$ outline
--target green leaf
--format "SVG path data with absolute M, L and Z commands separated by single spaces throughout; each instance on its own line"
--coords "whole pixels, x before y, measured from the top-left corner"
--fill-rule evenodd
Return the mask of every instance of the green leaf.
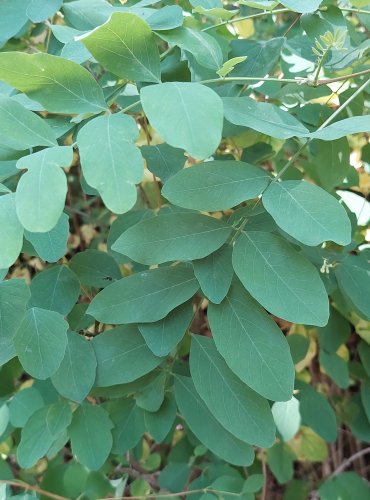
M 310 138 L 319 139 L 325 141 L 332 141 L 346 136 L 352 134 L 363 132 L 367 132 L 370 127 L 370 115 L 365 115 L 363 116 L 355 116 L 338 121 L 320 130 L 315 131 L 310 134 Z
M 34 307 L 28 310 L 21 324 L 14 337 L 14 345 L 20 361 L 24 369 L 32 376 L 43 380 L 49 377 L 55 373 L 59 367 L 63 359 L 67 344 L 67 334 L 68 324 L 59 313 Z
M 135 15 L 131 13 L 119 13 L 117 12 L 112 14 L 111 18 L 104 24 L 86 35 L 81 36 L 80 39 L 98 62 L 114 74 L 125 79 L 139 81 L 160 83 L 160 63 L 159 52 L 155 40 L 154 35 L 146 22 Z
M 86 403 L 82 403 L 74 413 L 72 423 L 69 429 L 69 433 L 71 440 L 72 451 L 78 461 L 89 469 L 94 470 L 99 470 L 106 460 L 111 450 L 113 441 L 111 431 L 113 425 L 106 410 L 99 406 Z
M 358 345 L 358 352 L 365 371 L 369 378 L 370 378 L 370 345 L 364 341 L 360 341 Z
M 227 296 L 220 305 L 209 304 L 208 313 L 209 321 L 216 346 L 231 370 L 245 383 L 256 392 L 270 400 L 279 401 L 286 401 L 292 398 L 295 371 L 290 352 L 289 346 L 283 334 L 276 324 L 252 298 L 238 282 L 234 282 Z
M 118 265 L 114 258 L 105 252 L 103 252 L 93 249 L 88 250 L 75 254 L 70 261 L 70 268 L 78 277 L 81 283 L 85 285 L 100 288 L 104 288 L 112 282 L 122 278 L 122 274 Z
M 57 223 L 52 230 L 45 233 L 33 233 L 25 230 L 24 236 L 32 245 L 41 259 L 45 261 L 53 263 L 58 261 L 65 253 L 67 249 L 67 244 L 69 232 L 69 219 L 67 214 L 62 213 Z
M 247 58 L 247 56 L 241 56 L 239 57 L 235 57 L 225 62 L 222 66 L 216 73 L 222 78 L 226 76 L 233 70 L 236 65 L 241 63 L 245 61 Z
M 65 265 L 51 267 L 36 275 L 32 281 L 30 286 L 31 294 L 30 307 L 36 307 L 57 312 L 64 316 L 70 312 L 78 299 L 80 292 L 80 284 L 75 274 Z
M 163 84 L 148 86 L 141 89 L 141 100 L 144 111 L 151 124 L 169 145 L 185 149 L 192 156 L 199 159 L 208 158 L 219 145 L 221 138 L 223 115 L 223 107 L 221 98 L 211 89 L 196 83 L 171 82 Z
M 247 56 L 246 61 L 237 65 L 237 67 L 232 71 L 231 76 L 242 77 L 247 75 L 251 77 L 264 77 L 274 69 L 280 57 L 281 51 L 286 39 L 283 37 L 279 37 L 266 40 L 245 40 L 239 39 L 231 41 L 231 51 L 229 54 L 229 58 Z
M 351 241 L 351 224 L 345 209 L 333 196 L 317 186 L 305 181 L 292 181 L 273 182 L 263 194 L 262 200 L 265 208 L 272 216 L 279 227 L 299 241 L 310 246 L 315 246 L 325 241 L 333 241 L 340 245 L 348 245 Z
M 26 13 L 28 7 L 28 3 L 23 0 L 2 0 L 1 5 L 0 28 L 0 41 L 1 45 L 9 39 L 18 33 L 28 21 Z
M 217 69 L 222 66 L 223 58 L 221 48 L 215 38 L 201 31 L 187 27 L 182 27 L 175 29 L 158 33 L 159 36 L 171 46 L 178 46 L 183 50 L 191 53 L 200 65 L 210 69 Z
M 275 435 L 275 427 L 270 409 L 267 401 L 241 382 L 239 378 L 230 370 L 216 348 L 213 341 L 209 338 L 193 335 L 190 356 L 190 368 L 195 388 L 212 414 L 226 430 L 242 441 L 262 447 L 268 447 L 272 445 Z
M 337 425 L 336 416 L 326 397 L 317 391 L 312 387 L 302 382 L 297 382 L 298 395 L 297 396 L 300 402 L 300 411 L 303 424 L 310 427 L 324 439 L 328 442 L 335 442 L 337 435 Z
M 50 112 L 57 113 L 94 113 L 106 111 L 107 107 L 105 103 L 102 90 L 94 78 L 86 69 L 75 63 L 60 57 L 44 53 L 29 54 L 17 52 L 1 52 L 0 57 L 0 78 L 42 105 Z
M 151 412 L 155 412 L 159 410 L 164 400 L 167 375 L 165 371 L 159 371 L 158 375 L 153 378 L 148 384 L 137 392 L 134 397 L 137 405 L 144 410 Z
M 285 402 L 275 402 L 272 407 L 272 412 L 273 416 L 277 429 L 282 437 L 284 441 L 289 441 L 295 436 L 298 431 L 300 426 L 301 418 L 299 408 L 299 402 L 293 395 L 290 400 Z
M 234 272 L 233 270 L 231 258 L 232 254 L 232 249 L 230 245 L 225 245 L 219 249 L 219 250 L 200 260 L 195 260 L 193 263 L 195 275 L 200 284 L 202 290 L 206 297 L 213 303 L 218 304 L 224 299 L 229 290 Z
M 44 406 L 44 402 L 39 391 L 33 387 L 28 387 L 21 390 L 14 395 L 10 402 L 9 407 L 10 423 L 15 427 L 23 427 L 31 416 L 35 411 Z
M 55 388 L 64 397 L 79 402 L 83 401 L 90 391 L 94 383 L 95 379 L 97 362 L 92 344 L 83 337 L 73 332 L 67 333 L 67 345 L 64 357 L 57 371 L 52 375 L 51 380 Z
M 168 30 L 176 28 L 182 25 L 184 17 L 183 16 L 183 11 L 179 5 L 168 5 L 164 6 L 160 9 L 155 10 L 146 20 L 152 30 Z
M 333 379 L 333 380 L 340 388 L 344 389 L 348 388 L 350 382 L 349 377 L 349 373 L 348 364 L 345 360 L 335 353 L 327 353 L 323 350 L 320 350 L 319 361 L 321 366 L 325 371 L 328 376 Z
M 329 305 L 326 291 L 322 281 L 315 267 L 289 244 L 279 236 L 261 231 L 242 232 L 235 245 L 233 253 L 233 264 L 235 272 L 251 295 L 264 307 L 272 313 L 281 318 L 292 322 L 320 326 L 326 325 L 329 315 Z
M 20 443 L 17 449 L 17 461 L 21 467 L 27 469 L 35 465 L 39 459 L 46 455 L 53 442 L 63 433 L 70 423 L 72 419 L 72 413 L 69 404 L 63 401 L 42 407 L 32 414 L 26 423 L 22 430 L 21 439 Z
M 67 180 L 64 172 L 61 167 L 67 167 L 71 164 L 73 157 L 73 150 L 69 147 L 57 147 L 48 149 L 21 158 L 17 163 L 17 168 L 22 169 L 28 169 L 28 172 L 22 175 L 17 187 L 16 196 L 16 206 L 18 218 L 27 231 L 39 233 L 43 233 L 51 231 L 57 224 L 63 212 L 67 190 Z
M 367 379 L 362 381 L 360 391 L 362 404 L 368 420 L 370 424 L 370 380 L 368 379 Z
M 164 401 L 159 411 L 155 412 L 150 412 L 144 411 L 144 416 L 145 428 L 150 434 L 157 442 L 162 442 L 166 437 L 168 435 L 175 420 L 177 411 L 177 406 L 173 397 L 165 397 Z
M 270 103 L 258 102 L 249 97 L 225 97 L 223 99 L 225 119 L 234 124 L 251 128 L 269 136 L 281 139 L 287 139 L 294 136 L 298 137 L 305 136 L 309 133 L 308 129 L 292 115 L 276 106 Z
M 251 446 L 238 439 L 224 428 L 216 419 L 197 393 L 191 378 L 175 375 L 175 391 L 176 399 L 179 409 L 187 424 L 201 442 L 214 453 L 231 464 L 249 466 L 254 461 L 254 453 Z
M 340 289 L 345 296 L 360 314 L 370 320 L 370 304 L 368 299 L 370 295 L 370 267 L 366 259 L 361 256 L 349 255 L 335 267 L 335 273 L 338 283 Z
M 143 410 L 137 405 L 133 399 L 121 399 L 112 403 L 109 408 L 110 416 L 114 424 L 114 428 L 112 432 L 113 438 L 113 445 L 112 452 L 116 454 L 123 454 L 135 447 L 146 430 L 144 425 Z
M 318 327 L 317 334 L 320 346 L 328 353 L 335 353 L 341 345 L 345 343 L 348 339 L 350 335 L 351 331 L 350 325 L 340 313 L 335 309 L 331 307 L 330 314 L 328 323 L 325 327 L 319 328 Z
M 268 185 L 271 177 L 264 171 L 258 167 L 239 161 L 220 161 L 216 160 L 204 163 L 182 170 L 169 179 L 165 184 L 161 193 L 172 203 L 181 207 L 207 211 L 223 210 L 237 205 L 243 201 L 257 197 Z
M 282 3 L 281 4 L 290 9 L 296 12 L 303 13 L 308 13 L 316 11 L 319 7 L 323 0 L 305 0 L 307 1 L 303 2 L 300 0 L 284 0 L 280 2 Z
M 101 116 L 87 123 L 80 131 L 77 138 L 80 153 L 82 169 L 87 183 L 92 187 L 98 190 L 106 206 L 115 213 L 121 213 L 126 212 L 134 206 L 137 196 L 135 184 L 142 180 L 144 169 L 144 163 L 139 150 L 134 143 L 138 136 L 139 132 L 135 122 L 131 117 L 117 113 Z
M 3 236 L 0 248 L 0 269 L 6 269 L 12 265 L 17 259 L 22 248 L 23 240 L 23 228 L 19 221 L 16 212 L 15 195 L 11 193 L 0 196 L 0 232 Z
M 87 312 L 99 321 L 111 324 L 146 322 L 154 322 L 163 318 L 172 310 L 192 297 L 198 289 L 197 281 L 191 268 L 177 265 L 173 267 L 166 267 L 145 271 L 122 279 L 108 286 L 95 297 L 91 303 Z
M 0 96 L 0 144 L 18 150 L 22 150 L 36 146 L 55 146 L 56 142 L 53 131 L 41 117 L 25 108 L 19 103 L 8 97 Z M 0 66 L 1 64 L 1 58 L 5 53 L 0 53 Z M 0 76 L 1 74 L 1 66 L 0 68 Z
M 191 260 L 205 257 L 222 246 L 228 238 L 231 232 L 231 228 L 227 223 L 212 217 L 200 214 L 188 213 L 175 213 L 160 215 L 140 222 L 130 228 L 121 235 L 111 247 L 115 251 L 127 255 L 137 262 L 144 264 L 159 264 L 170 261 L 179 260 Z
M 308 170 L 311 178 L 327 191 L 331 191 L 335 187 L 341 184 L 350 172 L 350 151 L 347 137 L 333 141 L 324 141 L 316 140 L 312 142 L 312 149 L 313 157 Z M 326 168 L 322 168 L 324 164 Z
M 144 338 L 147 345 L 154 355 L 161 357 L 166 356 L 172 351 L 181 340 L 188 329 L 193 313 L 192 301 L 188 301 L 178 307 L 169 313 L 166 317 L 159 321 L 152 323 L 142 323 L 138 325 L 140 332 Z
M 148 373 L 161 363 L 162 359 L 155 356 L 147 346 L 137 327 L 133 326 L 121 326 L 105 332 L 95 337 L 92 343 L 95 352 L 97 363 L 96 386 L 101 387 L 105 387 L 118 384 L 131 382 Z
M 322 500 L 336 500 L 340 498 L 344 500 L 350 500 L 354 498 L 361 498 L 361 500 L 370 500 L 370 493 L 366 479 L 353 472 L 342 472 L 342 473 L 324 482 L 320 487 L 318 491 Z
M 276 443 L 273 447 L 267 450 L 267 462 L 271 471 L 277 480 L 279 484 L 285 484 L 293 477 L 294 471 L 293 467 L 294 455 L 290 449 L 286 444 L 282 443 Z
M 147 167 L 154 175 L 160 178 L 165 183 L 171 176 L 175 174 L 183 168 L 186 160 L 183 149 L 174 148 L 165 143 L 157 145 L 141 147 L 141 152 L 146 161 Z
M 14 278 L 10 280 L 0 282 L 0 366 L 4 364 L 15 356 L 16 354 L 13 344 L 13 338 L 21 323 L 26 312 L 26 306 L 30 297 L 30 291 L 24 280 Z
M 35 23 L 38 23 L 52 17 L 60 8 L 64 0 L 49 0 L 45 4 L 44 0 L 31 0 L 28 5 L 26 13 L 30 20 Z

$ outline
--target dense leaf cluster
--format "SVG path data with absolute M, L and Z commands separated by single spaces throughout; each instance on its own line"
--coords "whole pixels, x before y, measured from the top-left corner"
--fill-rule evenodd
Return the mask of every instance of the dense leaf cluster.
M 35 498 L 53 492 L 65 499 L 134 496 L 162 498 L 190 490 L 194 499 L 239 498 L 317 498 L 370 498 L 364 464 L 347 473 L 341 462 L 356 451 L 365 455 L 370 438 L 370 282 L 368 219 L 370 145 L 368 38 L 370 2 L 354 0 L 340 7 L 331 0 L 265 0 L 229 2 L 218 0 L 142 1 L 71 0 L 1 0 L 0 11 L 0 494 L 4 498 Z M 35 488 L 35 492 L 14 497 L 18 478 Z

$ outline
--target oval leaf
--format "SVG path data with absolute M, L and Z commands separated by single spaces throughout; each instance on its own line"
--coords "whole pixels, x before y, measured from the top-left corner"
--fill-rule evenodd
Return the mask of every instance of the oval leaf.
M 113 250 L 128 256 L 137 262 L 144 264 L 158 264 L 174 260 L 190 260 L 203 258 L 216 250 L 225 243 L 231 232 L 231 227 L 225 222 L 205 215 L 190 213 L 175 213 L 160 215 L 140 222 L 123 233 L 112 246 Z
M 249 293 L 264 307 L 272 313 L 281 318 L 292 322 L 320 326 L 325 326 L 329 316 L 329 303 L 325 288 L 316 268 L 304 257 L 294 250 L 292 246 L 280 237 L 266 232 L 251 231 L 242 233 L 236 242 L 233 253 L 233 265 L 236 273 Z
M 244 384 L 240 380 L 228 367 L 216 348 L 213 341 L 209 338 L 193 335 L 190 356 L 190 370 L 196 390 L 214 416 L 226 430 L 242 441 L 262 447 L 270 447 L 275 439 L 275 427 L 270 409 L 267 401 Z
M 217 349 L 233 372 L 252 389 L 268 399 L 275 401 L 286 401 L 292 398 L 295 372 L 288 342 L 274 321 L 244 289 L 239 283 L 235 282 L 226 297 L 220 305 L 210 304 L 208 310 L 209 321 Z
M 195 83 L 170 82 L 164 84 L 148 86 L 141 89 L 141 100 L 143 108 L 151 124 L 170 146 L 183 148 L 192 156 L 199 159 L 204 159 L 210 156 L 218 146 L 221 140 L 223 117 L 223 107 L 221 98 L 212 90 L 202 85 Z
M 198 288 L 198 284 L 191 268 L 184 266 L 176 266 L 155 269 L 142 272 L 122 279 L 108 286 L 95 297 L 86 312 L 103 323 L 114 324 L 148 322 L 154 322 L 164 318 L 172 309 L 185 302 L 194 295 Z
M 319 187 L 304 181 L 292 181 L 273 182 L 263 194 L 262 200 L 266 209 L 272 216 L 281 229 L 299 241 L 310 246 L 316 246 L 327 240 L 343 245 L 348 245 L 351 241 L 351 223 L 343 206 L 331 195 Z
M 211 161 L 182 170 L 170 178 L 165 184 L 162 190 L 162 195 L 172 203 L 181 207 L 205 211 L 213 211 L 222 210 L 233 207 L 246 200 L 255 198 L 267 187 L 270 181 L 270 176 L 260 168 L 240 161 Z

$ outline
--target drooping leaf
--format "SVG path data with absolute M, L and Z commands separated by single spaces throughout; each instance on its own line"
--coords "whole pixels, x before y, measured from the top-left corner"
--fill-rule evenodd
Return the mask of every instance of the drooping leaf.
M 44 380 L 54 374 L 59 367 L 63 359 L 67 344 L 67 334 L 68 324 L 59 313 L 34 307 L 27 311 L 14 337 L 14 344 L 16 352 L 23 367 L 31 376 Z
M 24 235 L 27 240 L 31 243 L 40 258 L 48 262 L 55 263 L 66 253 L 69 230 L 69 219 L 67 214 L 63 213 L 60 217 L 57 223 L 52 230 L 45 233 L 33 233 L 26 230 Z
M 244 384 L 240 380 L 229 368 L 217 350 L 212 340 L 202 336 L 193 336 L 190 357 L 190 370 L 196 390 L 214 416 L 226 430 L 242 441 L 264 447 L 268 447 L 273 443 L 275 432 L 275 427 L 267 401 Z
M 72 423 L 69 428 L 69 434 L 71 439 L 72 451 L 79 462 L 91 470 L 98 470 L 105 462 L 111 450 L 113 441 L 111 431 L 113 425 L 106 410 L 99 406 L 86 403 L 82 403 L 74 413 Z
M 175 174 L 183 168 L 186 160 L 183 149 L 174 148 L 165 143 L 164 144 L 145 146 L 141 147 L 141 152 L 146 161 L 148 169 L 156 176 L 160 178 L 165 183 L 171 176 Z
M 350 335 L 351 331 L 350 325 L 340 313 L 335 309 L 331 307 L 330 314 L 328 324 L 322 328 L 318 328 L 317 333 L 318 338 L 320 346 L 328 353 L 335 353 L 341 345 L 345 343 Z
M 56 146 L 56 141 L 53 132 L 46 122 L 41 117 L 25 108 L 20 104 L 9 97 L 0 96 L 0 144 L 18 150 L 22 150 L 36 146 Z M 1 74 L 1 58 L 5 53 L 0 53 L 0 76 Z
M 236 65 L 241 63 L 245 61 L 247 58 L 247 56 L 239 56 L 241 57 L 236 57 L 232 58 L 225 62 L 222 66 L 217 72 L 218 75 L 222 78 L 226 76 L 234 69 Z M 225 10 L 225 14 L 229 12 Z
M 150 434 L 158 443 L 164 440 L 168 434 L 176 417 L 177 407 L 173 396 L 171 397 L 165 397 L 164 401 L 159 411 L 155 412 L 150 412 L 144 411 L 144 421 L 146 428 Z
M 166 267 L 145 271 L 122 279 L 108 286 L 95 297 L 88 308 L 88 313 L 100 321 L 112 324 L 146 322 L 154 322 L 163 318 L 172 310 L 192 297 L 198 288 L 197 281 L 190 267 L 180 266 Z
M 264 307 L 272 313 L 288 321 L 311 325 L 322 326 L 326 325 L 329 315 L 329 306 L 326 290 L 316 268 L 306 259 L 294 250 L 294 248 L 279 236 L 261 231 L 242 232 L 235 245 L 233 253 L 233 264 L 235 272 L 251 295 Z
M 307 128 L 291 114 L 270 103 L 258 102 L 249 97 L 225 97 L 223 99 L 225 119 L 234 124 L 251 128 L 269 136 L 281 139 L 287 139 L 294 136 L 299 137 L 307 135 L 309 132 Z
M 281 229 L 306 245 L 315 246 L 325 241 L 333 241 L 341 245 L 348 245 L 351 241 L 351 223 L 343 206 L 332 196 L 319 187 L 304 181 L 284 181 L 272 183 L 264 193 L 262 198 L 265 208 L 272 216 Z
M 57 224 L 62 214 L 64 208 L 67 191 L 67 179 L 61 167 L 68 167 L 72 161 L 73 155 L 73 150 L 69 147 L 56 147 L 43 150 L 28 156 L 22 157 L 17 163 L 17 168 L 22 169 L 29 169 L 26 173 L 22 175 L 17 187 L 16 194 L 16 206 L 18 218 L 27 231 L 38 233 L 43 233 L 51 231 Z
M 224 428 L 216 419 L 200 397 L 195 388 L 191 378 L 178 375 L 176 375 L 175 382 L 175 392 L 176 398 L 180 411 L 190 428 L 203 444 L 217 455 L 229 462 L 235 465 L 242 465 L 247 466 L 251 464 L 254 458 L 253 450 L 251 446 L 238 439 Z
M 370 266 L 366 259 L 361 256 L 349 255 L 335 268 L 335 274 L 341 291 L 350 302 L 365 318 L 370 319 L 370 304 L 368 299 L 370 295 Z
M 221 98 L 211 89 L 196 83 L 170 82 L 157 85 L 148 86 L 141 89 L 141 100 L 144 111 L 152 125 L 169 145 L 184 149 L 192 156 L 199 159 L 207 158 L 213 153 L 219 144 L 221 137 L 223 114 L 223 108 Z M 204 130 L 208 131 L 204 135 Z
M 123 278 L 116 260 L 107 253 L 92 249 L 90 249 L 83 252 L 78 253 L 74 255 L 70 262 L 70 268 L 78 277 L 81 283 L 88 286 L 103 288 L 110 284 L 113 281 Z
M 114 74 L 124 79 L 160 83 L 160 64 L 159 53 L 153 33 L 147 23 L 135 14 L 115 12 L 107 22 L 90 33 L 80 38 L 83 43 L 95 58 L 101 64 Z
M 223 357 L 231 370 L 245 383 L 259 394 L 273 401 L 286 401 L 291 399 L 293 391 L 294 375 L 294 366 L 291 358 L 289 346 L 284 336 L 275 323 L 244 289 L 241 284 L 235 281 L 225 299 L 218 305 L 210 304 L 208 310 L 209 321 L 217 349 Z
M 350 151 L 347 137 L 333 141 L 324 141 L 316 140 L 311 143 L 313 156 L 312 161 L 306 169 L 315 182 L 328 191 L 341 184 L 342 182 L 350 172 Z
M 21 439 L 20 443 L 17 449 L 17 459 L 21 467 L 27 469 L 36 464 L 39 459 L 45 456 L 52 444 L 58 437 L 68 426 L 72 419 L 72 413 L 68 402 L 60 401 L 47 406 L 43 406 L 31 415 L 22 430 Z
M 365 479 L 354 472 L 343 472 L 325 481 L 319 488 L 319 492 L 321 500 L 335 500 L 339 498 L 360 498 L 364 500 L 370 500 L 370 494 L 368 485 Z
M 334 442 L 337 435 L 337 427 L 336 416 L 326 397 L 322 394 L 318 392 L 311 386 L 302 382 L 297 382 L 297 388 L 299 391 L 297 397 L 300 402 L 300 412 L 302 420 L 302 424 L 309 426 L 324 439 L 328 442 Z
M 289 401 L 281 402 L 275 402 L 272 407 L 272 412 L 273 416 L 277 429 L 281 435 L 284 441 L 288 441 L 294 437 L 298 431 L 300 426 L 301 420 L 299 409 L 299 401 L 293 396 Z
M 127 255 L 134 260 L 143 264 L 159 264 L 170 261 L 179 260 L 191 260 L 205 257 L 216 250 L 225 243 L 231 232 L 231 228 L 227 223 L 205 215 L 190 213 L 174 213 L 161 215 L 142 221 L 130 228 L 120 236 L 112 246 L 114 251 Z
M 0 231 L 3 236 L 0 248 L 0 269 L 6 269 L 12 265 L 17 259 L 22 247 L 24 230 L 17 216 L 16 211 L 15 194 L 10 193 L 0 196 Z
M 82 337 L 72 331 L 67 334 L 67 345 L 64 357 L 57 371 L 52 375 L 51 379 L 54 386 L 63 397 L 79 402 L 83 401 L 90 391 L 95 381 L 97 362 L 92 344 Z
M 153 323 L 142 323 L 138 325 L 140 332 L 144 338 L 147 345 L 154 355 L 161 357 L 169 354 L 181 340 L 186 332 L 193 315 L 193 310 L 191 301 L 188 301 L 178 307 L 172 311 L 163 319 Z
M 224 299 L 229 289 L 232 279 L 234 273 L 231 260 L 232 254 L 232 249 L 230 245 L 225 245 L 215 252 L 204 258 L 193 262 L 194 272 L 204 294 L 213 303 L 218 304 Z
M 42 105 L 50 112 L 59 113 L 98 113 L 106 110 L 106 106 L 101 88 L 93 77 L 86 69 L 75 63 L 64 58 L 44 53 L 29 54 L 18 52 L 1 52 L 0 57 L 0 78 Z
M 15 349 L 13 345 L 13 338 L 26 312 L 26 306 L 30 296 L 30 290 L 23 279 L 13 279 L 0 282 L 0 366 L 4 364 L 16 355 Z
M 31 283 L 30 289 L 31 293 L 30 306 L 55 311 L 65 316 L 71 311 L 79 296 L 80 292 L 80 284 L 75 274 L 65 265 L 55 266 L 45 270 L 34 277 Z
M 144 411 L 138 406 L 137 406 L 134 399 L 131 398 L 118 400 L 112 403 L 109 409 L 110 413 L 110 417 L 115 426 L 112 432 L 113 438 L 113 445 L 112 452 L 118 454 L 122 454 L 135 447 L 145 431 L 144 420 Z
M 294 472 L 293 466 L 294 458 L 294 454 L 286 444 L 282 443 L 277 443 L 267 451 L 267 462 L 271 471 L 277 480 L 279 484 L 284 484 L 288 482 L 293 476 Z
M 157 34 L 171 46 L 176 45 L 186 52 L 190 52 L 201 66 L 212 69 L 217 69 L 222 66 L 223 58 L 221 48 L 215 38 L 201 31 L 187 27 L 181 27 L 176 29 L 167 31 L 163 31 Z
M 333 380 L 340 388 L 344 389 L 348 388 L 350 382 L 349 375 L 348 363 L 341 357 L 335 353 L 327 353 L 323 350 L 320 350 L 319 360 L 320 366 L 324 369 L 326 374 L 333 379 Z
M 267 186 L 270 180 L 270 176 L 260 168 L 240 161 L 215 161 L 208 162 L 186 169 L 182 170 L 169 179 L 165 184 L 161 193 L 172 203 L 181 207 L 207 211 L 223 210 L 237 205 L 243 201 L 257 197 Z
M 136 326 L 122 326 L 102 333 L 93 339 L 92 344 L 95 352 L 97 363 L 96 386 L 102 387 L 131 382 L 148 373 L 161 363 L 162 359 L 155 356 L 147 346 Z
M 82 167 L 85 179 L 89 185 L 99 191 L 106 206 L 115 213 L 124 213 L 131 209 L 136 202 L 137 194 L 135 185 L 142 180 L 144 163 L 139 150 L 134 143 L 138 136 L 138 130 L 134 121 L 131 117 L 117 113 L 98 117 L 88 123 L 80 130 L 77 140 L 79 147 Z

